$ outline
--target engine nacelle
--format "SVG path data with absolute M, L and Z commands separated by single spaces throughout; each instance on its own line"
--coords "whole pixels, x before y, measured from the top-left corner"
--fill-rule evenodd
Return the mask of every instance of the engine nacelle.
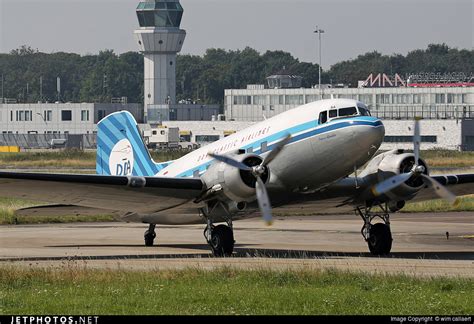
M 372 160 L 361 174 L 360 176 L 370 183 L 374 185 L 398 174 L 410 172 L 415 164 L 415 158 L 413 153 L 406 153 L 402 150 L 394 150 L 379 155 Z M 413 176 L 407 181 L 384 195 L 388 196 L 393 201 L 402 201 L 411 199 L 415 195 L 423 188 L 424 182 L 422 178 L 418 176 Z M 428 175 L 428 168 L 425 162 L 421 159 L 419 159 L 419 165 L 425 167 L 424 174 Z
M 237 203 L 254 201 L 256 196 L 256 179 L 250 171 L 244 171 L 237 168 L 221 162 L 216 162 L 210 166 L 210 167 L 201 178 L 205 184 L 207 188 L 214 188 L 217 184 L 221 186 L 224 196 L 230 200 Z M 260 165 L 262 162 L 262 158 L 254 154 L 242 154 L 238 155 L 232 155 L 232 158 L 250 167 Z M 267 183 L 269 179 L 269 172 L 267 167 L 265 172 L 261 177 L 264 183 Z

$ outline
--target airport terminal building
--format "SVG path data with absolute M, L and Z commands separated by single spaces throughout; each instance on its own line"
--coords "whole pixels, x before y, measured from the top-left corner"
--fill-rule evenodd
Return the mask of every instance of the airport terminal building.
M 386 129 L 386 136 L 382 149 L 403 148 L 412 149 L 413 120 L 415 116 L 422 116 L 422 149 L 443 149 L 467 151 L 474 151 L 474 87 L 437 87 L 343 88 L 324 88 L 320 90 L 313 88 L 287 88 L 267 89 L 262 85 L 252 85 L 244 89 L 225 89 L 224 110 L 225 116 L 218 115 L 219 107 L 213 106 L 204 108 L 184 104 L 173 107 L 168 106 L 155 110 L 156 115 L 145 121 L 143 104 L 67 104 L 0 104 L 0 145 L 16 145 L 26 148 L 38 146 L 42 142 L 49 143 L 52 138 L 62 138 L 83 134 L 86 148 L 94 148 L 98 120 L 115 111 L 128 110 L 133 114 L 142 129 L 150 129 L 149 123 L 160 123 L 169 127 L 179 127 L 182 134 L 187 134 L 189 140 L 203 145 L 222 138 L 253 124 L 303 104 L 322 99 L 337 98 L 350 98 L 362 101 L 368 105 L 373 115 L 382 119 Z
M 419 84 L 415 86 L 385 87 L 332 88 L 325 85 L 320 88 L 270 88 L 263 85 L 250 85 L 245 89 L 231 89 L 225 90 L 224 108 L 226 120 L 231 121 L 260 121 L 301 105 L 322 99 L 339 98 L 348 98 L 358 100 L 365 103 L 369 108 L 372 115 L 382 119 L 386 129 L 386 137 L 381 149 L 404 148 L 408 149 L 412 148 L 413 121 L 416 116 L 422 117 L 422 149 L 474 150 L 474 85 L 464 86 Z
M 474 118 L 474 87 L 454 87 L 444 88 L 425 87 L 421 88 L 407 87 L 373 88 L 324 88 L 320 90 L 316 88 L 287 88 L 267 89 L 262 85 L 250 85 L 245 89 L 233 89 L 225 90 L 225 98 L 224 105 L 226 120 L 245 121 L 260 121 L 265 118 L 269 118 L 288 110 L 304 104 L 323 99 L 338 98 L 346 98 L 358 100 L 365 103 L 369 108 L 372 114 L 382 119 L 395 120 L 413 119 L 416 115 L 426 119 L 459 119 Z

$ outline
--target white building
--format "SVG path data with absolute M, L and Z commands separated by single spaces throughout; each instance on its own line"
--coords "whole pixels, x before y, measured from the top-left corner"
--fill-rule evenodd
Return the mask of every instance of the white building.
M 461 150 L 474 150 L 474 119 L 460 119 L 456 120 L 421 120 L 421 127 L 422 138 L 421 145 L 422 150 L 438 149 Z M 179 127 L 181 135 L 189 135 L 188 140 L 202 145 L 225 137 L 235 132 L 250 126 L 258 122 L 232 121 L 202 122 L 189 121 L 175 121 L 171 122 L 164 122 L 163 125 L 170 127 Z M 402 149 L 413 150 L 413 128 L 414 122 L 410 120 L 390 120 L 383 120 L 386 132 L 385 140 L 380 150 Z
M 363 88 L 327 88 L 320 89 L 307 88 L 265 89 L 264 85 L 250 85 L 245 89 L 231 89 L 225 90 L 225 99 L 224 104 L 226 120 L 233 121 L 260 121 L 301 105 L 322 99 L 337 98 L 349 98 L 361 101 L 368 105 L 372 115 L 382 119 L 386 128 L 386 139 L 381 149 L 402 148 L 412 148 L 413 120 L 415 116 L 423 117 L 422 128 L 422 149 L 474 150 L 474 87 L 419 87 Z
M 226 120 L 245 121 L 259 121 L 276 115 L 298 106 L 322 99 L 337 98 L 346 98 L 355 99 L 365 103 L 370 109 L 372 114 L 383 119 L 412 119 L 416 116 L 420 116 L 426 119 L 437 119 L 474 118 L 474 87 L 418 88 L 408 88 L 404 87 L 392 88 L 347 88 L 317 89 L 309 88 L 265 89 L 263 85 L 252 85 L 245 89 L 231 89 L 225 90 L 225 98 L 224 105 Z
M 104 117 L 114 112 L 125 110 L 130 111 L 138 121 L 142 121 L 143 109 L 140 104 L 108 104 L 86 103 L 65 103 L 49 104 L 0 104 L 0 134 L 92 134 L 96 132 L 96 124 Z

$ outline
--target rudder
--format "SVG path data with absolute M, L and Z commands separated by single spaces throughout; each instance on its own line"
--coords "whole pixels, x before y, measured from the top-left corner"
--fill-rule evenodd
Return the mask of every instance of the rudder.
M 102 175 L 129 176 L 154 176 L 163 168 L 169 164 L 166 163 L 158 164 L 153 161 L 143 141 L 139 131 L 138 126 L 132 114 L 126 110 L 108 115 L 98 123 L 96 173 Z

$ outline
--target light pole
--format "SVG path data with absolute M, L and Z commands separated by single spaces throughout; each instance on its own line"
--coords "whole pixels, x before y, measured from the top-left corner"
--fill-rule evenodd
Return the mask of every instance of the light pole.
M 45 124 L 47 124 L 47 123 L 45 119 L 41 113 L 35 113 L 41 117 Z
M 2 105 L 4 102 L 4 76 L 2 73 L 1 78 L 2 84 L 1 91 Z
M 324 34 L 324 30 L 318 28 L 318 26 L 316 26 L 316 30 L 313 32 L 319 34 L 319 89 L 321 93 L 321 36 L 323 32 Z

